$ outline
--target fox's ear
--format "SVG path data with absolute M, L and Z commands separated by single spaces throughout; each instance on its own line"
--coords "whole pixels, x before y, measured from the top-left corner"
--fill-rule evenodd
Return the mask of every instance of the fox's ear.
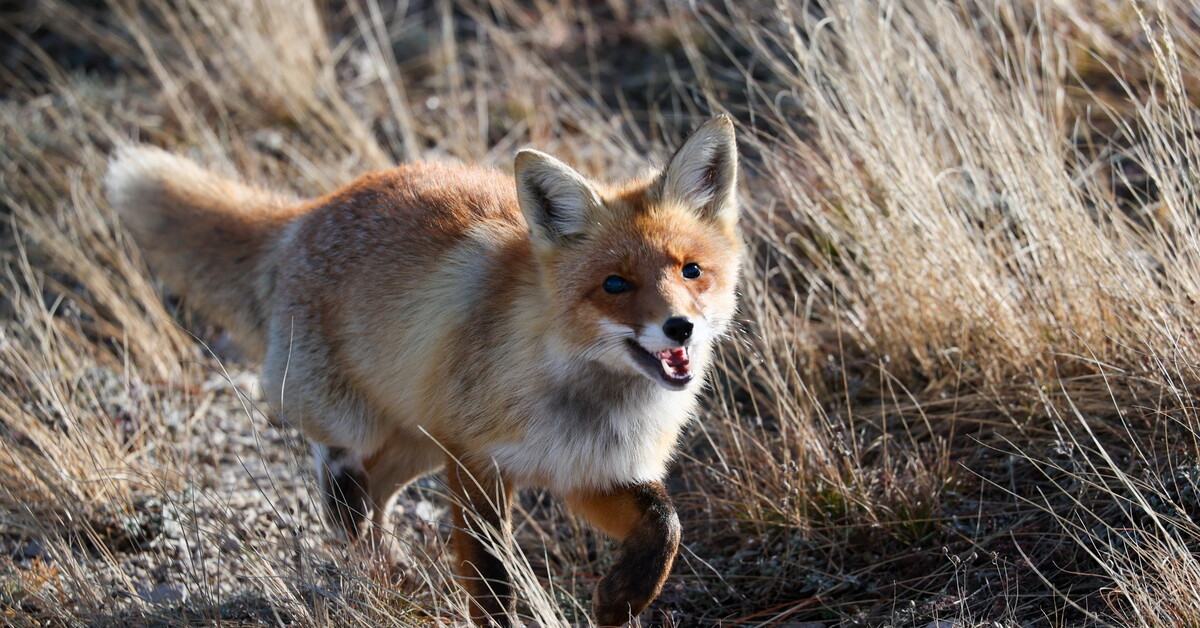
M 709 219 L 724 223 L 736 223 L 738 216 L 736 196 L 738 154 L 733 124 L 728 115 L 720 115 L 713 118 L 694 131 L 672 157 L 660 179 L 662 201 L 679 203 Z
M 535 236 L 543 239 L 549 244 L 557 246 L 585 233 L 590 218 L 602 202 L 595 190 L 585 177 L 560 160 L 541 152 L 529 149 L 518 152 L 515 161 L 515 176 L 520 207 Z

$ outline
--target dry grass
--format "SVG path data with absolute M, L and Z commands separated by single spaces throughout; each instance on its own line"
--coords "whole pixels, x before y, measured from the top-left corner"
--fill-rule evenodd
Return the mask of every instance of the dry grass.
M 687 545 L 670 586 L 643 620 L 666 625 L 778 626 L 797 621 L 919 627 L 941 619 L 972 625 L 1200 626 L 1200 443 L 1194 391 L 1200 382 L 1200 139 L 1197 135 L 1200 17 L 1188 1 L 1083 0 L 768 2 L 715 4 L 440 2 L 425 3 L 155 0 L 45 1 L 0 6 L 0 169 L 0 548 L 0 615 L 16 624 L 187 624 L 412 625 L 461 622 L 464 602 L 451 580 L 436 479 L 408 492 L 396 529 L 412 558 L 398 584 L 383 585 L 378 569 L 330 541 L 316 518 L 302 439 L 257 413 L 252 383 L 220 332 L 160 295 L 102 198 L 98 180 L 112 146 L 135 137 L 276 187 L 311 195 L 401 159 L 459 159 L 509 166 L 514 149 L 527 144 L 559 155 L 597 176 L 616 178 L 638 172 L 712 111 L 735 114 L 744 151 L 746 230 L 754 257 L 743 287 L 742 324 L 671 480 L 681 508 Z M 526 495 L 511 563 L 519 578 L 525 619 L 544 625 L 585 622 L 589 593 L 610 557 L 603 542 L 542 495 Z

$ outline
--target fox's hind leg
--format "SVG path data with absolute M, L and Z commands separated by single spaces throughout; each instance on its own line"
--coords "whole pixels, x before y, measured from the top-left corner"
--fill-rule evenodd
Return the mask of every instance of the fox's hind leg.
M 620 542 L 619 557 L 609 573 L 600 581 L 595 592 L 593 604 L 597 624 L 601 626 L 621 626 L 636 618 L 660 592 L 676 557 L 681 535 L 680 525 L 675 509 L 662 484 L 656 481 L 603 492 L 582 492 L 566 496 L 568 505 L 600 529 Z
M 500 556 L 495 553 L 496 545 L 511 545 L 511 513 L 513 488 L 488 464 L 474 464 L 451 456 L 447 463 L 447 480 L 454 502 L 451 506 L 454 524 L 453 539 L 457 555 L 458 573 L 463 586 L 470 595 L 472 621 L 481 626 L 509 626 L 515 609 L 511 578 Z
M 387 557 L 394 559 L 399 557 L 391 524 L 388 517 L 390 507 L 398 493 L 414 480 L 437 469 L 442 464 L 444 453 L 424 435 L 412 436 L 401 434 L 393 434 L 381 450 L 364 460 L 364 465 L 368 478 L 367 493 L 373 512 L 367 537 Z
M 347 448 L 332 447 L 314 443 L 313 450 L 325 513 L 331 525 L 347 541 L 372 547 L 388 562 L 397 558 L 393 535 L 388 519 L 388 510 L 397 493 L 416 478 L 436 469 L 442 462 L 442 451 L 413 439 L 393 438 L 379 451 L 365 459 Z
M 371 510 L 372 503 L 368 489 L 368 476 L 361 457 L 348 449 L 313 443 L 313 456 L 325 513 L 331 526 L 347 540 L 355 543 L 363 534 L 363 524 Z

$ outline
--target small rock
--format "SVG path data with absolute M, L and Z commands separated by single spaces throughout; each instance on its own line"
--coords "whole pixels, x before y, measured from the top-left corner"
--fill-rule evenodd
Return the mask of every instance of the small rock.
M 46 558 L 46 552 L 44 547 L 38 540 L 33 540 L 22 547 L 19 551 L 19 557 L 23 559 Z
M 162 583 L 152 587 L 145 585 L 137 585 L 137 593 L 139 597 L 153 604 L 171 604 L 186 601 L 188 595 L 187 591 L 182 585 L 174 583 Z
M 284 137 L 282 133 L 276 130 L 270 129 L 263 129 L 256 132 L 254 136 L 255 147 L 262 152 L 274 155 L 280 154 L 284 144 Z
M 416 517 L 427 522 L 437 522 L 440 518 L 440 513 L 438 508 L 432 502 L 425 500 L 420 500 L 413 506 L 413 512 Z

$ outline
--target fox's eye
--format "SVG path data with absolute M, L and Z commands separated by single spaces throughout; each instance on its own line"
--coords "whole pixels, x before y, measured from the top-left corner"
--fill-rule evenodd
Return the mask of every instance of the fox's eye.
M 617 275 L 611 275 L 605 279 L 603 286 L 605 291 L 610 294 L 615 294 L 624 292 L 630 289 L 631 285 L 629 281 Z
M 701 269 L 699 265 L 695 263 L 689 263 L 682 267 L 682 276 L 686 279 L 695 279 L 701 276 Z

